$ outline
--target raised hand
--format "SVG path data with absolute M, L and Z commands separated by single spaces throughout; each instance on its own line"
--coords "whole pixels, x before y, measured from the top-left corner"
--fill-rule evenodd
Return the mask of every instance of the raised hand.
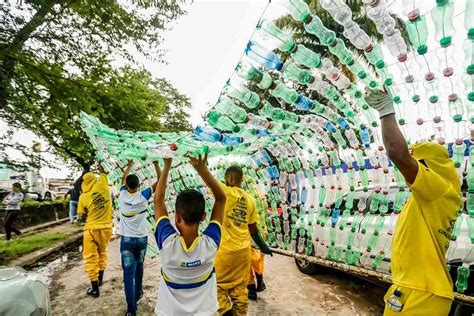
M 392 99 L 389 93 L 383 90 L 372 90 L 366 87 L 365 92 L 365 99 L 368 105 L 379 112 L 380 118 L 395 113 Z

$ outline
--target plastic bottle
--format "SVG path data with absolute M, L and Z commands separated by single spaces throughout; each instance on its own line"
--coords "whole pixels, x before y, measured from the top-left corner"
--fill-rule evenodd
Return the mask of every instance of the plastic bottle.
M 389 296 L 387 300 L 387 304 L 391 310 L 395 312 L 399 312 L 402 310 L 403 306 L 403 305 L 400 300 L 400 298 L 402 294 L 400 291 L 396 290 L 395 290 L 393 294 Z
M 455 143 L 453 144 L 452 151 L 453 149 L 452 159 L 456 168 L 457 168 L 461 167 L 462 161 L 463 163 L 465 148 L 466 150 L 466 145 L 463 141 L 462 139 L 456 139 Z
M 464 26 L 466 30 L 469 30 L 474 28 L 474 2 L 469 0 L 467 0 L 466 3 L 466 7 L 464 15 Z
M 303 45 L 302 44 L 298 44 L 296 51 L 292 52 L 292 57 L 296 62 L 309 68 L 316 68 L 320 67 L 321 62 L 320 55 L 317 53 L 307 48 Z
M 401 37 L 401 33 L 398 29 L 394 29 L 392 32 L 384 34 L 384 42 L 388 50 L 391 54 L 392 56 L 400 58 L 407 53 L 407 46 L 402 36 Z
M 207 116 L 206 119 L 209 124 L 213 127 L 221 130 L 226 131 L 238 132 L 240 129 L 230 118 L 224 115 L 223 115 L 216 111 L 210 111 Z
M 260 116 L 250 113 L 248 115 L 248 120 L 247 124 L 254 127 L 267 129 L 271 127 L 271 123 L 264 118 L 263 118 Z
M 283 77 L 292 80 L 296 81 L 301 84 L 305 85 L 312 82 L 314 80 L 312 75 L 311 72 L 305 69 L 300 68 L 293 63 L 291 62 L 286 62 L 282 70 L 283 72 Z
M 279 57 L 274 53 L 268 50 L 259 44 L 253 41 L 249 41 L 246 48 L 245 53 L 248 57 L 263 66 L 269 69 L 273 69 L 279 71 L 280 71 L 283 65 Z
M 305 29 L 308 33 L 316 35 L 319 39 L 321 44 L 327 46 L 333 45 L 336 39 L 336 35 L 334 31 L 327 29 L 323 24 L 319 17 L 315 16 L 312 16 L 312 19 L 310 23 L 305 23 L 304 26 Z
M 457 268 L 457 279 L 455 283 L 457 291 L 461 293 L 464 293 L 468 286 L 468 280 L 470 273 L 470 268 L 469 264 L 463 263 L 463 265 Z
M 295 21 L 305 22 L 309 19 L 311 15 L 310 12 L 308 5 L 302 0 L 293 0 L 291 1 L 284 1 L 283 4 L 286 7 L 293 19 L 297 20 Z
M 432 9 L 431 16 L 433 21 L 435 25 L 435 39 L 440 42 L 443 39 L 450 41 L 454 33 L 453 18 L 453 14 L 454 10 L 451 0 L 436 0 L 436 7 Z
M 261 35 L 264 40 L 268 40 L 268 42 L 272 42 L 272 48 L 277 48 L 282 52 L 291 52 L 297 47 L 291 36 L 280 29 L 276 27 L 274 23 L 268 20 L 261 20 L 257 25 L 257 34 L 261 33 Z
M 293 89 L 291 89 L 285 86 L 282 82 L 278 82 L 275 88 L 269 91 L 271 95 L 275 96 L 273 97 L 279 98 L 285 101 L 286 103 L 291 104 L 295 103 L 298 97 L 298 93 Z
M 255 82 L 260 89 L 266 89 L 270 87 L 273 82 L 271 76 L 267 73 L 263 72 L 256 68 L 250 63 L 244 60 L 239 63 L 236 67 L 236 72 L 239 77 L 243 79 Z
M 216 142 L 221 141 L 223 137 L 221 133 L 216 130 L 211 128 L 207 128 L 203 126 L 200 125 L 195 128 L 194 133 L 197 136 L 202 140 L 212 142 Z
M 413 47 L 417 49 L 418 54 L 423 55 L 427 50 L 428 29 L 424 16 L 420 16 L 418 11 L 416 11 L 416 14 L 414 13 L 409 16 L 409 21 L 406 27 L 411 44 L 412 43 Z
M 455 122 L 459 122 L 463 119 L 464 109 L 462 101 L 460 98 L 458 98 L 457 94 L 452 94 L 450 95 L 449 96 L 449 102 L 448 104 L 449 108 L 449 112 Z
M 236 105 L 230 98 L 224 96 L 219 99 L 219 100 L 215 106 L 214 109 L 221 113 L 229 116 L 234 122 L 239 123 L 246 122 L 247 120 L 247 112 L 242 108 Z
M 228 95 L 242 102 L 247 108 L 252 109 L 257 108 L 260 104 L 260 99 L 258 95 L 254 92 L 243 86 L 235 87 L 228 83 L 224 89 L 224 92 Z
M 360 29 L 360 27 L 356 22 L 352 21 L 351 21 L 344 26 L 344 30 L 343 34 L 356 48 L 360 49 L 364 49 L 371 45 L 371 41 L 367 33 Z

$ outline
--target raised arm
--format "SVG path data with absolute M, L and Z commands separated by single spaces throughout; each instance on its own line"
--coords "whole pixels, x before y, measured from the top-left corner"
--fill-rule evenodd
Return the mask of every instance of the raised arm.
M 153 163 L 156 173 L 157 177 L 157 181 L 152 185 L 152 191 L 155 191 L 156 187 L 161 176 L 161 171 L 160 167 L 158 163 L 158 161 L 153 161 Z
M 381 123 L 383 142 L 390 160 L 395 164 L 407 181 L 407 182 L 411 184 L 415 181 L 418 171 L 418 163 L 410 154 L 406 141 L 399 127 L 395 117 L 395 113 L 391 96 L 386 91 L 380 91 L 366 90 L 366 101 L 370 106 L 379 112 Z
M 216 221 L 222 224 L 224 217 L 224 213 L 226 200 L 226 196 L 219 183 L 213 176 L 209 170 L 207 166 L 207 153 L 204 157 L 200 156 L 197 158 L 189 157 L 190 164 L 194 167 L 199 175 L 203 180 L 210 188 L 214 196 L 215 200 L 212 212 L 211 219 Z
M 171 168 L 172 160 L 171 158 L 164 158 L 164 166 L 155 189 L 154 200 L 153 198 L 154 204 L 154 209 L 155 221 L 159 219 L 160 217 L 164 216 L 168 216 L 167 207 L 166 208 L 165 197 L 167 184 L 167 180 L 170 169 Z
M 125 170 L 121 180 L 121 184 L 123 187 L 126 183 L 126 179 L 129 174 L 131 169 L 133 165 L 133 160 L 128 160 L 128 163 Z

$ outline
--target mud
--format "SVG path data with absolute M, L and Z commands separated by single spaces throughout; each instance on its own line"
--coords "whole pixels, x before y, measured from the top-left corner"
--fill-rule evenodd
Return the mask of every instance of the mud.
M 249 315 L 380 315 L 383 311 L 383 297 L 385 290 L 367 282 L 347 275 L 343 273 L 325 270 L 314 276 L 308 276 L 301 273 L 297 268 L 293 259 L 279 255 L 266 258 L 266 267 L 265 280 L 267 287 L 266 291 L 260 293 L 257 302 L 250 302 Z M 120 261 L 119 240 L 115 239 L 109 246 L 109 265 L 106 271 L 100 297 L 96 298 L 87 297 L 85 293 L 89 285 L 88 280 L 84 273 L 79 248 L 68 251 L 55 258 L 48 264 L 36 266 L 34 269 L 44 273 L 50 278 L 50 290 L 52 307 L 54 315 L 125 315 L 126 307 L 122 281 L 122 271 Z M 138 315 L 153 315 L 160 278 L 160 262 L 159 257 L 152 258 L 147 257 L 145 264 L 144 289 L 144 297 L 139 305 Z

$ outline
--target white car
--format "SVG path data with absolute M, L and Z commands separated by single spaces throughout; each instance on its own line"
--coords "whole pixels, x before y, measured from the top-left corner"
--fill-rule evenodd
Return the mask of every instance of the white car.
M 41 274 L 34 272 L 29 272 L 20 267 L 4 267 L 0 266 L 0 315 L 7 316 L 29 315 L 48 316 L 52 315 L 50 304 L 50 300 L 46 278 Z

